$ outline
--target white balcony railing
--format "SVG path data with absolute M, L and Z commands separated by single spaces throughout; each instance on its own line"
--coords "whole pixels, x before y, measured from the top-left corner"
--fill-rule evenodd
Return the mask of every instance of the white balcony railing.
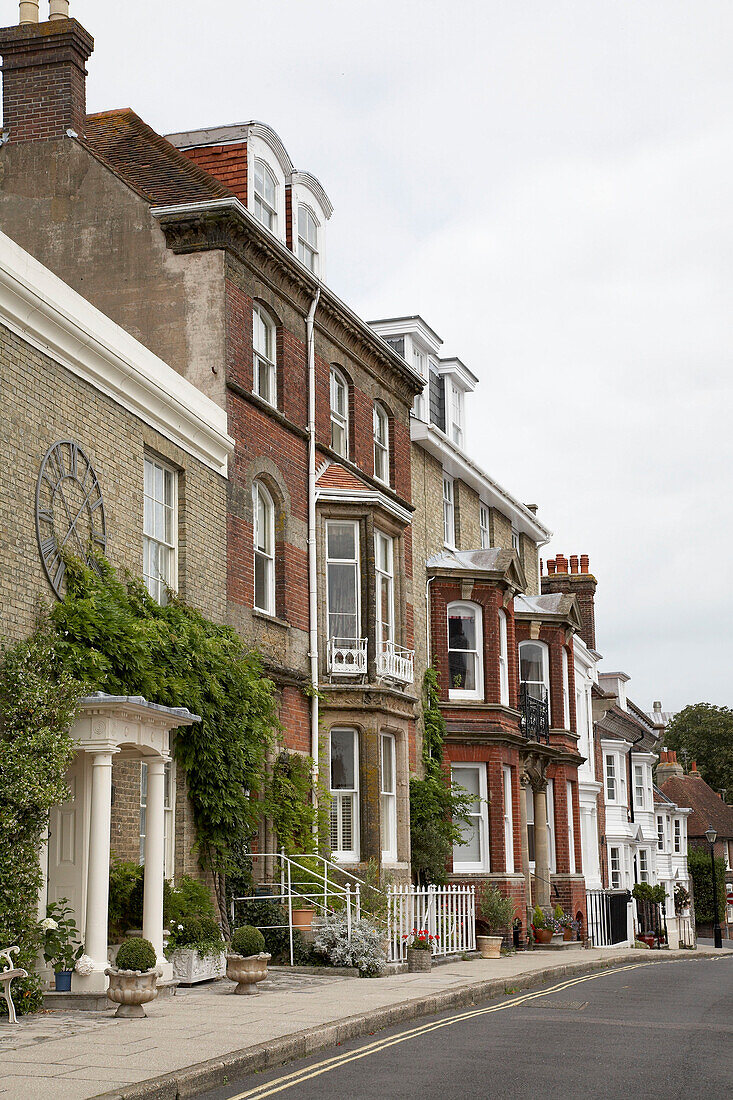
M 328 645 L 328 653 L 329 671 L 335 675 L 341 675 L 352 676 L 365 674 L 367 670 L 367 640 L 363 638 L 330 638 Z
M 412 683 L 414 678 L 414 651 L 402 647 L 391 641 L 381 643 L 381 649 L 377 656 L 377 676 L 388 678 L 406 684 Z

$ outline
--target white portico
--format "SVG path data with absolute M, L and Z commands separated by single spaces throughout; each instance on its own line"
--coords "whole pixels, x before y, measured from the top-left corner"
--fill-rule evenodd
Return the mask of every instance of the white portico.
M 153 944 L 165 981 L 173 975 L 163 953 L 164 812 L 164 767 L 169 758 L 170 730 L 201 720 L 184 708 L 170 708 L 146 701 L 143 697 L 113 696 L 99 692 L 81 701 L 79 714 L 70 732 L 79 748 L 67 776 L 69 799 L 51 812 L 47 856 L 47 900 L 67 898 L 74 912 L 86 954 L 94 960 L 94 971 L 88 976 L 73 975 L 72 991 L 103 992 L 108 984 L 104 971 L 108 964 L 108 919 L 112 777 L 112 758 L 117 755 L 144 760 L 148 765 L 147 824 L 144 847 L 143 935 Z

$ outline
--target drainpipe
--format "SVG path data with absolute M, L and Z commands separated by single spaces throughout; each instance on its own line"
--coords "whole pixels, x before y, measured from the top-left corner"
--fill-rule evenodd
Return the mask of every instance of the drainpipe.
M 313 800 L 316 810 L 318 803 L 317 787 L 319 772 L 319 702 L 318 695 L 319 673 L 318 650 L 316 525 L 316 421 L 314 323 L 316 310 L 320 296 L 320 288 L 318 286 L 306 317 L 306 335 L 308 378 L 308 531 L 307 535 L 309 592 L 309 645 L 310 679 L 312 692 L 310 702 L 311 752 L 313 763 Z M 314 825 L 314 832 L 317 833 L 317 821 Z

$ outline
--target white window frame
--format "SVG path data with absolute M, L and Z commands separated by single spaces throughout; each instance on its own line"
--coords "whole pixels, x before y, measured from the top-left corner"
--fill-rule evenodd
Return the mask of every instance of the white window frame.
M 380 782 L 381 848 L 382 862 L 387 863 L 397 863 L 397 786 L 396 775 L 397 743 L 395 735 L 390 733 L 382 733 L 380 743 Z M 385 747 L 386 743 L 391 743 L 391 767 L 386 767 L 385 756 Z
M 316 275 L 319 273 L 319 248 L 320 224 L 312 208 L 304 203 L 298 203 L 297 220 L 298 257 L 303 264 Z M 314 232 L 313 241 L 309 237 L 307 231 L 309 225 L 308 218 L 312 223 Z M 305 214 L 306 224 L 306 231 L 304 235 L 301 225 L 301 212 Z
M 499 625 L 499 670 L 500 704 L 503 706 L 509 706 L 509 684 L 508 661 L 508 640 L 507 617 L 505 611 L 500 609 L 498 613 Z
M 549 668 L 549 649 L 546 643 L 542 641 L 533 639 L 526 639 L 519 643 L 518 651 L 519 653 L 519 662 L 520 682 L 532 685 L 539 685 L 545 688 L 545 697 L 548 707 L 548 721 L 551 723 L 550 685 Z M 523 650 L 531 646 L 539 647 L 542 653 L 542 673 L 543 677 L 541 681 L 535 680 L 522 680 L 521 676 L 522 660 L 522 654 Z
M 172 882 L 175 872 L 175 806 L 176 782 L 175 761 L 169 760 L 164 763 L 164 878 Z M 147 814 L 147 762 L 143 760 L 140 765 L 139 829 L 140 833 L 139 864 L 144 867 Z
M 426 414 L 426 402 L 428 398 L 426 394 L 426 388 L 428 383 L 427 364 L 427 357 L 425 353 L 416 348 L 413 348 L 412 357 L 414 371 L 422 378 L 425 384 L 423 390 L 415 396 L 413 406 L 413 415 L 417 418 L 423 421 L 429 420 Z
M 657 851 L 664 851 L 665 845 L 665 838 L 664 815 L 656 815 L 657 835 Z
M 458 701 L 465 700 L 482 700 L 484 691 L 483 648 L 483 627 L 482 610 L 481 605 L 467 601 L 454 601 L 447 606 L 446 626 L 448 651 L 449 673 L 450 679 L 450 654 L 454 652 L 461 653 L 474 653 L 476 658 L 475 665 L 475 689 L 455 688 L 449 682 L 449 699 Z M 450 632 L 449 625 L 452 612 L 470 612 L 474 619 L 475 640 L 476 650 L 452 649 L 450 645 Z
M 635 808 L 644 810 L 646 805 L 646 786 L 645 765 L 636 763 L 634 766 L 634 802 Z
M 512 527 L 511 531 L 512 547 L 517 553 L 517 554 L 521 556 L 521 549 L 520 534 L 516 528 Z
M 621 848 L 616 845 L 610 845 L 608 850 L 609 884 L 611 889 L 621 889 L 623 885 L 623 864 L 621 856 Z M 617 855 L 614 861 L 614 851 Z
M 348 458 L 349 454 L 349 386 L 346 377 L 341 370 L 333 365 L 330 369 L 330 403 L 331 449 L 344 458 Z M 335 445 L 334 431 L 343 433 L 343 451 Z M 343 390 L 343 409 L 339 409 L 338 393 Z
M 479 515 L 480 533 L 481 549 L 487 549 L 491 547 L 490 532 L 490 514 L 488 506 L 481 502 L 479 504 Z
M 149 455 L 144 455 L 143 501 L 143 578 L 149 593 L 160 605 L 167 604 L 167 590 L 178 591 L 178 473 L 173 467 Z M 155 520 L 160 508 L 170 523 L 169 538 L 161 538 L 155 534 Z M 155 483 L 157 471 L 163 474 L 163 499 L 158 499 Z M 151 564 L 153 553 L 159 566 L 162 557 L 165 564 L 164 568 L 153 573 Z M 148 516 L 149 510 L 153 524 L 149 531 Z M 165 499 L 170 488 L 170 500 Z
M 333 638 L 342 638 L 342 635 L 333 634 L 331 628 L 331 614 L 329 604 L 329 565 L 334 564 L 353 564 L 354 570 L 356 598 L 355 602 L 356 612 L 356 631 L 353 637 L 356 641 L 361 638 L 361 575 L 360 562 L 359 525 L 356 521 L 344 520 L 326 521 L 326 610 L 327 636 L 329 640 Z M 329 547 L 329 533 L 332 527 L 349 526 L 353 528 L 354 536 L 354 548 L 355 556 L 351 558 L 337 558 L 331 557 Z
M 619 784 L 619 779 L 617 773 L 617 764 L 618 758 L 616 754 L 604 752 L 604 779 L 605 797 L 607 802 L 615 804 L 618 802 Z
M 339 845 L 343 837 L 343 805 L 348 800 L 351 804 L 352 847 L 347 849 L 332 845 L 332 856 L 335 861 L 352 863 L 360 861 L 360 789 L 359 731 L 351 727 L 333 727 L 329 734 L 329 784 L 331 799 L 331 816 L 330 837 L 332 843 L 334 838 L 334 825 Z M 354 787 L 333 789 L 331 739 L 333 733 L 349 733 L 353 735 L 354 769 Z
M 275 323 L 263 308 L 256 303 L 253 308 L 253 392 L 268 404 L 275 408 L 277 407 L 277 368 L 276 364 L 277 352 L 277 331 Z M 265 344 L 269 345 L 264 348 L 258 347 L 258 322 L 264 331 Z M 267 379 L 267 392 L 263 392 L 260 382 L 261 367 Z
M 505 872 L 514 874 L 515 869 L 514 850 L 513 815 L 512 780 L 511 766 L 502 764 L 503 804 L 504 818 Z
M 673 821 L 673 850 L 674 854 L 680 854 L 682 850 L 682 830 L 680 818 L 676 817 Z
M 378 649 L 381 652 L 386 643 L 394 642 L 395 638 L 394 564 L 394 539 L 380 531 L 375 531 L 374 539 L 375 547 L 376 624 Z M 387 595 L 387 616 L 383 616 L 382 592 L 384 584 Z
M 273 171 L 264 159 L 255 157 L 253 165 L 253 175 L 252 188 L 254 217 L 266 228 L 276 236 L 278 232 L 278 182 Z M 266 196 L 264 183 L 269 178 L 272 184 L 273 191 L 272 205 Z M 258 189 L 258 167 L 262 168 L 263 189 Z
M 455 509 L 454 486 L 453 478 L 443 473 L 443 513 L 444 535 L 444 543 L 447 548 L 455 549 Z
M 451 380 L 449 387 L 447 415 L 449 420 L 448 429 L 448 436 L 457 447 L 462 448 L 464 440 L 464 392 Z
M 255 478 L 252 487 L 253 519 L 253 554 L 254 558 L 253 577 L 253 606 L 256 611 L 275 616 L 276 587 L 275 570 L 275 508 L 273 498 L 264 483 Z M 257 577 L 258 565 L 264 569 L 266 598 L 264 607 L 257 603 Z M 264 504 L 266 515 L 265 520 L 267 527 L 264 544 L 260 547 L 260 496 Z
M 562 650 L 562 682 L 563 704 L 563 718 L 564 724 L 563 728 L 568 732 L 570 729 L 570 690 L 569 661 L 567 648 L 563 645 Z
M 390 481 L 389 430 L 389 419 L 387 411 L 380 402 L 375 402 L 373 408 L 373 434 L 374 456 L 374 477 L 389 487 Z
M 489 834 L 489 826 L 487 808 L 487 780 L 485 764 L 465 764 L 457 762 L 451 765 L 451 777 L 452 783 L 464 786 L 461 780 L 461 773 L 470 770 L 478 773 L 478 810 L 469 812 L 467 816 L 478 822 L 479 849 L 480 857 L 478 861 L 471 862 L 455 861 L 456 845 L 453 849 L 453 872 L 458 873 L 477 873 L 490 871 Z
M 546 797 L 548 838 L 549 869 L 552 874 L 557 873 L 556 847 L 555 814 L 554 780 L 547 778 Z
M 569 857 L 569 874 L 576 874 L 575 836 L 573 804 L 573 785 L 571 781 L 566 781 L 566 794 L 568 817 L 568 835 Z
M 526 818 L 528 841 L 528 845 L 529 865 L 530 871 L 534 872 L 536 867 L 536 861 L 530 854 L 533 849 L 536 855 L 536 839 L 534 809 L 534 789 L 528 784 L 524 789 Z
M 640 882 L 649 883 L 651 878 L 651 866 L 648 849 L 644 848 L 638 848 L 638 874 Z

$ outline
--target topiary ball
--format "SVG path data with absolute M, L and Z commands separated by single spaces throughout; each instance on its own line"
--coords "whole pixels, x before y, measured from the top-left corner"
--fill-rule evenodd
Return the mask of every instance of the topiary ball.
M 116 961 L 117 970 L 131 970 L 143 972 L 154 968 L 157 964 L 156 952 L 153 946 L 146 938 L 129 938 L 123 942 L 117 954 Z
M 252 926 L 246 925 L 235 930 L 231 939 L 231 949 L 232 953 L 246 957 L 252 956 L 264 952 L 265 944 L 264 936 L 258 929 Z

